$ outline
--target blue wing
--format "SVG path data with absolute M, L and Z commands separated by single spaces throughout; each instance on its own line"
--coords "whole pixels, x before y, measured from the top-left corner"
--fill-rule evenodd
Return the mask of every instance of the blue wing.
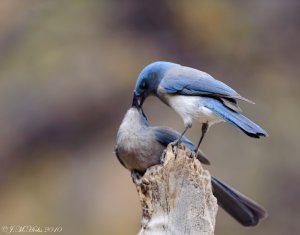
M 187 67 L 182 66 L 178 66 L 178 67 L 170 69 L 165 75 L 160 84 L 164 91 L 170 94 L 177 94 L 189 96 L 208 96 L 225 98 L 238 99 L 253 103 L 253 102 L 241 96 L 234 90 L 230 87 L 222 82 L 215 79 L 207 73 L 194 69 Z
M 224 105 L 221 101 L 207 97 L 202 99 L 202 105 L 207 108 L 214 112 L 216 115 L 235 126 L 239 128 L 250 137 L 258 138 L 262 136 L 268 136 L 267 132 L 258 125 L 246 117 L 239 113 L 235 111 L 233 111 L 224 106 Z
M 164 146 L 166 147 L 168 144 L 173 142 L 177 140 L 180 136 L 180 134 L 172 129 L 171 128 L 163 127 L 154 127 L 151 129 L 155 132 L 154 133 L 156 140 Z M 202 151 L 200 150 L 197 154 L 196 158 L 203 164 L 210 165 L 210 162 Z M 184 135 L 181 139 L 181 142 L 187 146 L 191 151 L 195 151 L 195 147 L 193 143 L 187 138 Z
M 176 141 L 180 136 L 180 134 L 170 128 L 164 127 L 153 127 L 154 134 L 157 141 L 166 147 L 169 143 Z M 188 139 L 184 136 L 183 136 L 181 140 L 183 144 L 185 144 L 191 151 L 195 150 L 195 147 L 193 143 Z

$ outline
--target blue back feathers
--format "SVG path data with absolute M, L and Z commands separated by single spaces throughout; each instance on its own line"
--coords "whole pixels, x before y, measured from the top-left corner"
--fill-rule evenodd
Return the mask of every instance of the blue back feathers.
M 195 95 L 193 96 L 202 95 L 208 95 L 226 97 L 238 98 L 239 94 L 231 88 L 225 84 L 209 76 L 205 77 L 199 75 L 195 73 L 193 77 L 184 74 L 183 72 L 174 76 L 173 74 L 164 78 L 161 85 L 168 93 L 174 93 L 182 95 Z
M 167 93 L 183 95 L 201 96 L 224 97 L 238 99 L 243 99 L 237 92 L 230 87 L 224 83 L 215 79 L 207 73 L 191 68 L 183 66 L 179 66 L 165 75 L 160 85 Z

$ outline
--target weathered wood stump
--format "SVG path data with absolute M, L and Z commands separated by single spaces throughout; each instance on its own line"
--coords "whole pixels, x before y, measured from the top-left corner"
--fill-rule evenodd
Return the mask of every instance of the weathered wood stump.
M 143 177 L 138 179 L 134 176 L 134 181 L 136 185 L 143 211 L 142 215 L 141 228 L 138 235 L 167 235 L 165 234 L 180 235 L 186 234 L 209 235 L 214 234 L 214 231 L 218 206 L 216 198 L 213 196 L 211 184 L 211 177 L 208 171 L 203 169 L 200 162 L 195 158 L 191 156 L 191 152 L 182 145 L 179 146 L 175 155 L 171 144 L 166 148 L 163 165 L 157 165 L 149 168 L 146 172 Z

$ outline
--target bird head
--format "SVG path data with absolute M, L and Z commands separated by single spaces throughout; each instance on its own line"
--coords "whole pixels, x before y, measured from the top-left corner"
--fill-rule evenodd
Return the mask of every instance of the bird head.
M 139 106 L 142 106 L 144 101 L 148 96 L 157 94 L 157 89 L 161 80 L 162 80 L 165 73 L 172 67 L 178 65 L 170 62 L 157 61 L 145 67 L 140 74 L 136 82 L 135 90 L 134 93 L 138 102 Z

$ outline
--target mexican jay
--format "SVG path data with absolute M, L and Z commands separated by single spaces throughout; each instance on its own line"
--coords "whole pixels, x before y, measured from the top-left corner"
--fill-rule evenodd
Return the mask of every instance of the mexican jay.
M 224 121 L 228 122 L 242 130 L 246 134 L 251 137 L 258 138 L 262 136 L 267 136 L 266 131 L 256 124 L 241 114 L 241 110 L 237 103 L 237 99 L 252 103 L 253 102 L 243 97 L 227 85 L 222 82 L 215 79 L 208 74 L 199 70 L 169 62 L 157 61 L 145 67 L 140 74 L 136 82 L 135 90 L 135 94 L 138 98 L 141 107 L 148 95 L 154 95 L 177 112 L 183 120 L 185 128 L 181 136 L 192 126 L 192 120 L 195 119 L 202 124 L 202 134 L 197 147 L 199 149 L 200 144 L 206 132 L 211 125 Z

